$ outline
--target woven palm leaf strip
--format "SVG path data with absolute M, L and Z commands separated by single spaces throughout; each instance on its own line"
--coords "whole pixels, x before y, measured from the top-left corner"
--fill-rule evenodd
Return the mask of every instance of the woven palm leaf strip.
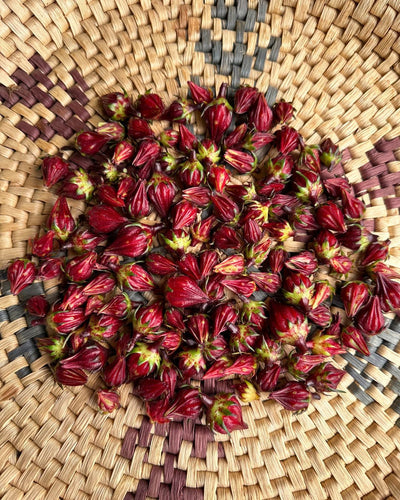
M 193 1 L 186 6 L 176 1 L 167 6 L 154 2 L 119 1 L 101 4 L 50 4 L 50 18 L 39 2 L 33 2 L 34 12 L 20 5 L 3 7 L 2 18 L 10 33 L 1 47 L 0 77 L 11 96 L 19 85 L 10 76 L 20 69 L 19 82 L 48 93 L 62 106 L 50 112 L 51 102 L 41 105 L 37 90 L 32 111 L 29 92 L 1 112 L 5 118 L 0 125 L 4 171 L 1 176 L 8 209 L 0 252 L 2 262 L 25 254 L 27 240 L 36 234 L 55 197 L 43 190 L 39 171 L 33 166 L 40 154 L 55 152 L 67 143 L 78 123 L 73 120 L 66 130 L 55 119 L 69 120 L 67 108 L 72 110 L 71 117 L 86 122 L 82 109 L 69 106 L 75 101 L 85 108 L 92 126 L 98 119 L 93 106 L 96 95 L 120 84 L 143 93 L 149 87 L 173 96 L 189 77 L 217 88 L 230 67 L 234 78 L 243 68 L 242 81 L 257 85 L 271 96 L 277 87 L 285 100 L 296 100 L 301 108 L 296 125 L 311 142 L 334 129 L 343 147 L 350 146 L 344 167 L 354 185 L 366 183 L 359 193 L 370 207 L 371 227 L 398 243 L 398 215 L 394 175 L 398 170 L 398 114 L 396 110 L 398 50 L 396 44 L 398 28 L 391 3 L 335 2 L 221 2 L 211 5 Z M 113 419 L 96 414 L 91 387 L 78 390 L 63 390 L 55 385 L 42 357 L 35 360 L 14 352 L 13 362 L 8 356 L 25 338 L 32 339 L 37 334 L 28 328 L 17 298 L 4 294 L 1 301 L 0 380 L 3 399 L 14 398 L 4 402 L 0 418 L 0 493 L 5 498 L 123 498 L 128 490 L 127 498 L 237 498 L 249 496 L 256 498 L 399 498 L 400 486 L 399 436 L 397 426 L 399 349 L 395 341 L 398 328 L 395 321 L 384 334 L 373 339 L 376 355 L 370 364 L 352 356 L 353 372 L 343 383 L 370 397 L 361 403 L 349 392 L 316 403 L 308 413 L 294 418 L 274 404 L 263 400 L 244 407 L 245 418 L 250 424 L 248 431 L 233 434 L 232 440 L 219 436 L 214 439 L 200 422 L 151 427 L 142 408 L 125 387 L 122 396 L 123 407 Z M 63 43 L 47 47 L 50 37 L 42 27 L 61 33 Z M 364 156 L 383 135 L 389 140 L 378 144 L 367 165 Z M 267 52 L 282 42 L 277 63 Z M 89 104 L 81 103 L 85 87 L 80 72 L 88 84 Z M 216 41 L 221 40 L 221 60 L 217 49 L 209 56 Z M 375 110 L 358 102 L 362 93 Z M 63 26 L 53 23 L 52 18 L 69 18 Z M 266 48 L 263 69 L 258 51 Z M 74 85 L 83 92 L 71 95 L 67 93 Z M 252 26 L 255 11 L 257 19 L 251 33 L 242 26 Z M 250 59 L 239 60 L 244 46 Z M 38 69 L 34 76 L 40 84 L 25 79 Z M 34 342 L 20 352 L 34 352 Z M 29 126 L 21 131 L 16 124 L 24 122 Z M 329 95 L 323 92 L 329 77 Z M 28 42 L 20 51 L 21 40 Z

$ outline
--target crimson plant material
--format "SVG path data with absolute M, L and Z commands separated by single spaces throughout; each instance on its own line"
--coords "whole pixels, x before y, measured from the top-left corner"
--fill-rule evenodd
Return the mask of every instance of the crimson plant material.
M 11 293 L 18 294 L 36 280 L 58 280 L 62 297 L 51 304 L 42 296 L 31 297 L 25 306 L 33 317 L 32 324 L 46 324 L 49 336 L 38 341 L 40 350 L 50 356 L 58 383 L 77 387 L 86 383 L 90 372 L 100 372 L 97 398 L 100 411 L 110 413 L 119 407 L 118 387 L 130 383 L 134 394 L 144 399 L 150 420 L 158 423 L 203 417 L 215 432 L 228 433 L 246 428 L 238 398 L 245 402 L 257 400 L 262 392 L 289 411 L 303 411 L 320 395 L 336 389 L 344 373 L 332 364 L 332 356 L 353 349 L 368 356 L 368 337 L 380 333 L 386 324 L 383 312 L 400 313 L 400 275 L 387 265 L 390 241 L 381 241 L 363 225 L 364 204 L 356 197 L 347 179 L 333 175 L 332 168 L 342 160 L 338 147 L 327 137 L 319 144 L 308 144 L 290 123 L 295 113 L 292 104 L 283 101 L 270 108 L 264 95 L 255 88 L 243 85 L 230 100 L 226 83 L 216 93 L 189 81 L 191 98 L 178 98 L 169 105 L 150 89 L 134 101 L 124 92 L 109 93 L 100 99 L 105 118 L 96 129 L 77 133 L 74 155 L 96 156 L 89 167 L 77 167 L 61 155 L 44 158 L 42 167 L 44 185 L 58 194 L 44 230 L 30 245 L 32 259 L 16 259 L 8 268 Z M 227 379 L 232 391 L 211 394 L 209 380 Z M 202 119 L 205 136 L 197 136 L 190 125 L 197 119 Z M 78 199 L 85 209 L 78 217 L 75 212 L 67 198 Z M 332 303 L 334 297 L 343 303 L 343 316 L 333 311 Z M 308 242 L 294 250 L 293 239 Z

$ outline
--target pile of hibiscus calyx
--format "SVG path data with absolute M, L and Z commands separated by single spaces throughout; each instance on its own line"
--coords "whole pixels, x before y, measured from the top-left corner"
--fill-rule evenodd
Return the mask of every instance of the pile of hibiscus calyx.
M 336 389 L 345 372 L 332 365 L 332 356 L 351 348 L 368 356 L 367 337 L 380 333 L 386 324 L 383 313 L 400 308 L 400 278 L 386 263 L 390 241 L 380 242 L 361 222 L 365 208 L 344 177 L 336 177 L 331 171 L 341 160 L 340 152 L 329 138 L 318 145 L 307 145 L 297 130 L 289 125 L 294 113 L 292 105 L 283 101 L 270 108 L 263 94 L 255 88 L 242 86 L 228 100 L 226 83 L 216 94 L 189 81 L 191 99 L 178 99 L 167 107 L 159 96 L 150 91 L 133 101 L 124 93 L 113 92 L 100 98 L 105 120 L 94 131 L 84 131 L 76 135 L 75 150 L 89 161 L 86 169 L 58 156 L 46 157 L 41 166 L 46 187 L 58 186 L 58 196 L 44 230 L 31 244 L 31 259 L 17 259 L 7 268 L 12 293 L 17 294 L 35 280 L 59 279 L 62 293 L 51 305 L 43 295 L 31 297 L 25 305 L 35 324 L 45 323 L 49 337 L 39 339 L 40 350 L 50 354 L 56 380 L 67 387 L 85 385 L 91 372 L 99 372 L 98 406 L 109 413 L 119 407 L 118 387 L 131 383 L 135 394 L 144 400 L 150 420 L 158 423 L 205 416 L 212 430 L 223 433 L 246 428 L 239 399 L 248 402 L 259 398 L 261 393 L 292 411 L 302 411 L 323 394 Z M 66 198 L 86 201 L 86 212 L 75 220 Z M 202 122 L 205 135 L 198 138 L 192 125 Z M 222 378 L 229 390 L 212 392 Z M 342 301 L 343 309 L 332 307 L 334 297 Z M 298 252 L 290 250 L 294 241 L 301 242 Z M 162 132 L 155 134 L 156 124 Z

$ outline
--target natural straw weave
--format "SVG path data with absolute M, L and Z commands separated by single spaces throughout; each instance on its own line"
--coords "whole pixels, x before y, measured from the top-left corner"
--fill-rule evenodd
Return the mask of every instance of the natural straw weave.
M 185 95 L 187 79 L 216 88 L 226 80 L 234 87 L 244 83 L 258 85 L 272 105 L 275 98 L 293 101 L 298 114 L 294 124 L 310 144 L 329 136 L 344 150 L 344 160 L 338 171 L 345 173 L 367 206 L 368 227 L 392 242 L 392 265 L 400 269 L 400 67 L 399 60 L 400 2 L 396 0 L 262 1 L 204 0 L 68 0 L 7 0 L 0 2 L 0 202 L 0 270 L 12 259 L 25 256 L 28 241 L 37 234 L 57 195 L 42 186 L 39 158 L 71 143 L 74 133 L 99 122 L 97 95 L 122 88 L 135 96 L 151 88 L 168 100 L 177 94 Z M 388 330 L 371 340 L 369 359 L 348 354 L 336 361 L 349 372 L 341 387 L 345 392 L 317 400 L 307 413 L 295 417 L 270 401 L 257 401 L 242 408 L 249 430 L 234 432 L 231 438 L 213 434 L 199 421 L 152 426 L 128 385 L 122 389 L 122 408 L 109 418 L 96 412 L 91 388 L 59 388 L 35 346 L 35 337 L 44 334 L 42 327 L 30 327 L 22 305 L 29 296 L 43 292 L 42 284 L 34 284 L 17 297 L 11 296 L 4 272 L 0 306 L 0 497 L 6 500 L 31 499 L 216 499 L 400 499 L 400 368 L 400 320 L 388 318 Z M 57 293 L 56 287 L 46 284 L 45 294 Z M 83 206 L 74 202 L 75 215 Z

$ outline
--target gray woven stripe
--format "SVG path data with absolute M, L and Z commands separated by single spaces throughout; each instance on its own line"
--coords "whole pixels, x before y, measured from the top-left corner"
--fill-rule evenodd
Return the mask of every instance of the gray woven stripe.
M 268 2 L 262 0 L 258 3 L 257 10 L 248 8 L 248 0 L 238 0 L 235 5 L 227 6 L 224 0 L 216 0 L 211 10 L 212 17 L 221 19 L 223 30 L 234 31 L 236 36 L 233 52 L 222 51 L 222 42 L 218 40 L 212 41 L 212 30 L 201 30 L 200 41 L 196 43 L 196 50 L 205 53 L 205 63 L 216 65 L 218 73 L 231 76 L 231 87 L 239 88 L 241 79 L 249 76 L 252 70 L 263 71 L 267 60 L 272 61 L 277 61 L 281 44 L 281 38 L 271 37 L 267 47 L 258 46 L 253 54 L 248 54 L 248 47 L 245 41 L 245 33 L 254 31 L 256 22 L 264 22 L 268 7 Z M 269 105 L 275 104 L 277 88 L 270 87 L 265 94 Z
M 22 356 L 26 359 L 27 364 L 30 365 L 41 356 L 35 341 L 36 338 L 46 336 L 46 329 L 42 326 L 28 326 L 16 332 L 15 335 L 18 341 L 18 347 L 7 353 L 10 362 Z M 44 293 L 43 283 L 34 283 L 26 288 L 19 294 L 20 304 L 12 306 L 0 311 L 0 322 L 12 322 L 20 318 L 25 316 L 28 325 L 30 325 L 32 319 L 25 309 L 23 305 L 30 297 Z M 6 278 L 6 270 L 0 271 L 1 291 L 2 296 L 11 294 L 9 283 Z M 32 372 L 28 365 L 15 373 L 21 379 Z
M 371 365 L 375 366 L 384 371 L 389 373 L 392 377 L 387 387 L 398 396 L 392 404 L 391 409 L 400 414 L 400 368 L 385 358 L 378 353 L 381 346 L 384 346 L 391 350 L 395 350 L 400 341 L 400 318 L 397 317 L 391 321 L 387 328 L 382 334 L 371 337 L 368 344 L 370 353 L 368 357 L 358 353 L 354 355 L 349 353 L 341 355 L 348 363 L 345 368 L 348 373 L 354 378 L 354 382 L 348 388 L 356 397 L 366 405 L 373 403 L 374 399 L 365 392 L 372 386 L 375 386 L 378 390 L 382 391 L 384 387 L 367 375 L 367 367 Z M 400 427 L 400 418 L 397 423 Z

